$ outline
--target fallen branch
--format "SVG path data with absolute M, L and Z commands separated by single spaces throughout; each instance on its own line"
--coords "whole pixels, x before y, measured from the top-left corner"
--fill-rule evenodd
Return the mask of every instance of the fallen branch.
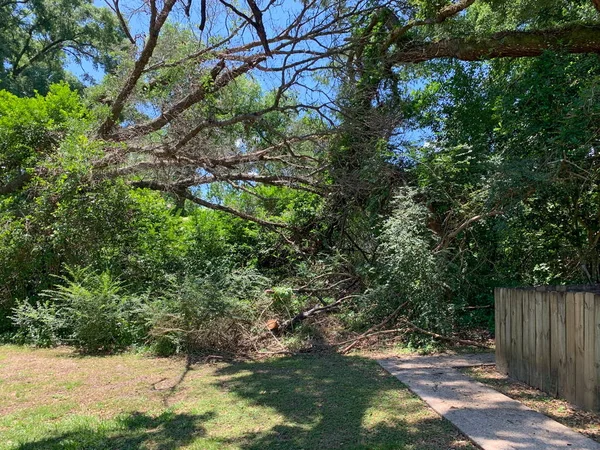
M 421 328 L 417 326 L 411 322 L 405 319 L 399 319 L 404 323 L 413 331 L 417 331 L 417 332 L 431 336 L 437 339 L 443 340 L 469 346 L 473 346 L 481 348 L 489 349 L 489 346 L 475 341 L 462 339 L 446 336 L 441 335 Z
M 324 306 L 314 307 L 306 311 L 301 312 L 292 318 L 283 322 L 280 326 L 278 330 L 280 332 L 284 332 L 288 329 L 307 318 L 320 313 L 327 312 L 339 306 L 343 301 L 353 297 L 358 297 L 355 295 L 350 295 L 343 297 L 332 303 Z
M 354 342 L 358 342 L 360 340 L 370 337 L 383 334 L 398 333 L 405 331 L 404 329 L 389 329 L 391 330 L 386 330 L 375 332 L 368 334 L 364 334 L 358 337 L 335 344 L 336 346 L 343 345 Z M 344 353 L 344 350 L 340 351 Z
M 340 353 L 344 354 L 351 350 L 355 346 L 357 345 L 359 341 L 371 334 L 374 331 L 386 325 L 389 321 L 395 317 L 408 302 L 408 301 L 402 304 L 381 322 L 374 326 L 369 329 L 361 335 L 351 341 L 350 345 L 340 350 Z
M 414 331 L 431 336 L 437 339 L 443 340 L 469 346 L 473 346 L 487 349 L 492 348 L 487 345 L 475 341 L 446 336 L 423 329 L 415 325 L 411 322 L 405 319 L 400 319 L 400 321 L 406 325 L 410 331 Z M 369 337 L 385 334 L 399 333 L 408 331 L 405 329 L 398 328 L 387 330 L 379 331 L 367 334 L 368 332 L 361 335 L 355 338 L 335 344 L 337 346 L 345 345 L 350 343 L 355 345 L 359 341 Z M 339 352 L 344 353 L 353 347 L 349 346 Z

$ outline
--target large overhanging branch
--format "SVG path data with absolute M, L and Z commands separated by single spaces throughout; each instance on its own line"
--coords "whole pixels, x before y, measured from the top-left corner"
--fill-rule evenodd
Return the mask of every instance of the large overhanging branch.
M 427 25 L 440 24 L 464 11 L 476 1 L 474 0 L 460 0 L 459 2 L 451 4 L 441 9 L 436 16 L 429 19 L 421 20 L 413 20 L 402 26 L 396 28 L 390 33 L 390 37 L 384 47 L 388 47 L 413 28 Z
M 409 41 L 399 40 L 389 56 L 390 64 L 415 63 L 444 58 L 452 58 L 467 61 L 474 61 L 510 57 L 536 57 L 549 50 L 561 51 L 574 54 L 581 53 L 600 53 L 600 23 L 591 25 L 576 25 L 558 28 L 530 31 L 513 31 L 496 33 L 488 36 L 476 36 L 441 40 L 432 42 Z
M 225 212 L 260 225 L 276 229 L 288 229 L 292 227 L 289 224 L 271 221 L 257 217 L 231 207 L 221 204 L 209 202 L 195 195 L 186 188 L 181 188 L 174 190 L 172 186 L 154 181 L 137 181 L 130 184 L 134 187 L 144 188 L 164 192 L 171 192 L 174 194 L 191 202 L 209 209 Z

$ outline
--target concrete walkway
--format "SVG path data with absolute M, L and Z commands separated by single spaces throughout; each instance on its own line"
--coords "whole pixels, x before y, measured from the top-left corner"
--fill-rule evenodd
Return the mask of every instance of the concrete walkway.
M 458 356 L 408 357 L 389 358 L 378 360 L 379 364 L 405 384 L 433 408 L 438 413 L 447 419 L 484 450 L 552 450 L 557 449 L 600 450 L 600 444 L 498 392 L 460 373 L 456 368 L 488 364 L 494 363 L 493 353 Z

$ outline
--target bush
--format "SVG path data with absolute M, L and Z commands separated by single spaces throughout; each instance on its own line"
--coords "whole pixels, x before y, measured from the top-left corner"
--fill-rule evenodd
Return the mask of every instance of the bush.
M 60 336 L 65 327 L 64 322 L 58 313 L 57 308 L 51 301 L 47 300 L 43 302 L 37 302 L 35 306 L 26 301 L 19 301 L 14 309 L 13 322 L 19 328 L 14 338 L 14 342 L 32 344 L 39 347 L 51 347 L 59 344 L 61 340 Z
M 65 343 L 73 345 L 85 352 L 95 353 L 100 352 L 110 352 L 124 348 L 143 339 L 146 333 L 145 307 L 142 297 L 125 294 L 121 281 L 116 280 L 107 272 L 98 273 L 87 269 L 68 269 L 69 278 L 62 278 L 66 283 L 43 293 L 47 300 L 34 306 L 21 302 L 14 310 L 13 321 L 19 327 L 18 336 L 22 341 L 44 346 Z
M 249 269 L 234 272 L 217 264 L 203 275 L 189 276 L 181 282 L 174 282 L 164 296 L 150 304 L 150 339 L 154 350 L 161 355 L 178 352 L 197 350 L 211 350 L 234 351 L 243 346 L 252 332 L 252 328 L 257 319 L 265 290 L 268 286 L 268 279 Z
M 171 284 L 161 295 L 133 295 L 127 292 L 124 285 L 107 272 L 97 272 L 90 269 L 68 269 L 69 276 L 62 279 L 64 283 L 42 293 L 44 300 L 33 305 L 27 302 L 19 302 L 13 310 L 12 320 L 18 328 L 15 341 L 44 347 L 62 344 L 73 345 L 86 353 L 114 352 L 132 345 L 149 345 L 155 353 L 163 355 L 198 350 L 238 351 L 251 337 L 260 311 L 265 309 L 264 294 L 269 280 L 250 269 L 231 271 L 224 262 L 212 265 L 208 264 L 204 274 L 188 276 L 182 280 L 172 279 Z
M 372 268 L 369 286 L 364 295 L 358 300 L 359 316 L 363 323 L 371 324 L 381 321 L 402 304 L 406 302 L 403 314 L 424 328 L 441 332 L 448 331 L 454 320 L 454 306 L 446 299 L 448 272 L 447 262 L 439 255 L 432 251 L 434 241 L 431 230 L 426 227 L 428 211 L 425 207 L 418 204 L 413 200 L 415 193 L 411 190 L 405 190 L 396 198 L 394 211 L 384 223 L 380 237 L 379 258 Z

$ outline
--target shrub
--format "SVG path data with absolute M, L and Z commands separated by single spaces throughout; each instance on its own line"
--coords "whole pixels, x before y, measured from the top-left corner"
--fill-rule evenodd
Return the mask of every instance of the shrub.
M 70 343 L 85 352 L 110 352 L 122 349 L 142 339 L 146 332 L 144 315 L 146 311 L 142 297 L 126 294 L 120 281 L 116 280 L 107 272 L 98 273 L 87 269 L 68 269 L 69 278 L 63 278 L 65 283 L 43 293 L 47 300 L 34 306 L 22 302 L 14 310 L 13 321 L 19 328 L 19 335 L 23 341 L 39 345 L 53 345 L 59 343 Z
M 203 275 L 189 276 L 181 282 L 174 282 L 164 296 L 150 304 L 150 338 L 153 348 L 157 353 L 164 354 L 195 350 L 212 350 L 235 351 L 244 345 L 251 333 L 253 325 L 257 318 L 264 292 L 268 284 L 268 280 L 253 270 L 246 269 L 233 272 L 217 264 Z
M 60 336 L 65 327 L 65 323 L 58 313 L 56 305 L 48 300 L 42 302 L 37 302 L 35 306 L 26 301 L 19 301 L 14 309 L 13 322 L 19 328 L 14 338 L 15 342 L 32 344 L 39 347 L 50 347 L 59 344 L 61 340 Z
M 448 270 L 446 261 L 432 250 L 434 240 L 431 232 L 426 226 L 428 213 L 425 207 L 414 202 L 414 191 L 406 190 L 396 198 L 394 211 L 384 223 L 380 237 L 379 258 L 372 268 L 369 287 L 358 301 L 359 317 L 363 322 L 376 323 L 389 315 L 400 305 L 406 302 L 406 306 L 402 312 L 424 328 L 443 332 L 448 330 L 454 318 L 454 307 L 446 298 Z

